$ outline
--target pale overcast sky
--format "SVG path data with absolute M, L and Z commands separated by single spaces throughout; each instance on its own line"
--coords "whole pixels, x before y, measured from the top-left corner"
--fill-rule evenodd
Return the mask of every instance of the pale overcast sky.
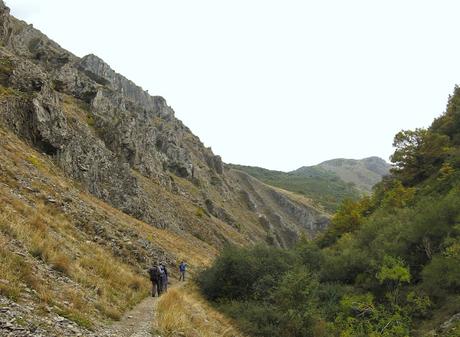
M 460 46 L 458 42 L 460 1 L 456 0 L 346 0 L 276 0 L 161 0 L 78 0 L 6 0 L 14 15 L 34 25 L 65 48 L 80 56 L 93 53 L 101 57 L 113 68 L 155 95 L 163 95 L 176 112 L 176 116 L 227 162 L 261 166 L 272 169 L 289 170 L 337 157 L 358 158 L 375 155 L 388 159 L 394 134 L 402 129 L 428 126 L 434 118 L 444 111 L 447 99 L 455 84 L 460 82 Z

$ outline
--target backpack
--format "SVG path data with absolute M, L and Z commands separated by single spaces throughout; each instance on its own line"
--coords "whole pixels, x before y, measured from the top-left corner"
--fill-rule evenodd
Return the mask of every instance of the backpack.
M 155 282 L 159 280 L 160 276 L 160 272 L 158 266 L 157 268 L 156 266 L 149 269 L 150 280 Z

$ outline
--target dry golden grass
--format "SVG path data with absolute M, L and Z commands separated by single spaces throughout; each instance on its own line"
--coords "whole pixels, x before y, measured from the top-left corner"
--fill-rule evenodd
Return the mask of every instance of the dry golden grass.
M 208 304 L 192 286 L 172 288 L 165 294 L 160 297 L 157 303 L 157 308 L 155 324 L 155 328 L 161 336 L 168 337 L 182 336 L 187 337 L 244 337 L 234 326 L 231 321 L 218 312 Z
M 79 235 L 69 223 L 62 219 L 60 223 L 49 224 L 57 219 L 46 212 L 46 207 L 42 206 L 37 211 L 40 215 L 32 214 L 30 220 L 20 217 L 21 213 L 15 211 L 4 204 L 1 208 L 0 227 L 1 238 L 0 261 L 0 273 L 1 277 L 0 292 L 9 297 L 15 299 L 19 297 L 22 283 L 36 290 L 40 301 L 57 305 L 60 309 L 60 314 L 88 327 L 92 326 L 91 317 L 100 315 L 113 319 L 118 319 L 125 310 L 132 307 L 148 294 L 149 286 L 148 280 L 136 274 L 132 267 L 125 265 L 118 260 L 108 251 L 94 244 L 81 240 L 71 241 L 67 236 L 79 238 Z M 57 272 L 68 277 L 77 283 L 79 287 L 70 287 L 63 283 L 46 275 L 46 269 L 34 275 L 32 265 L 37 262 L 29 261 L 7 249 L 5 242 L 8 242 L 8 236 L 21 242 L 33 257 L 42 261 Z M 61 305 L 67 301 L 68 305 Z
M 37 284 L 35 277 L 34 279 L 33 271 L 30 265 L 22 260 L 19 256 L 8 250 L 7 246 L 8 244 L 8 240 L 5 236 L 0 234 L 0 294 L 4 295 L 11 298 L 16 299 L 20 296 L 21 288 L 20 283 L 25 281 L 32 284 Z
M 83 124 L 87 123 L 88 115 L 88 109 L 85 105 L 85 103 L 71 96 L 62 93 L 61 97 L 63 110 L 69 118 L 74 118 L 78 120 Z
M 36 295 L 34 299 L 39 305 L 57 307 L 60 314 L 71 319 L 84 326 L 91 327 L 93 323 L 106 319 L 119 319 L 123 313 L 142 300 L 149 293 L 150 285 L 145 272 L 137 265 L 127 263 L 124 256 L 115 256 L 110 247 L 93 242 L 93 238 L 77 227 L 78 213 L 66 213 L 56 204 L 47 202 L 47 197 L 58 198 L 68 190 L 78 191 L 78 185 L 65 177 L 49 158 L 33 150 L 12 134 L 0 127 L 0 212 L 0 293 L 14 299 L 20 299 L 25 287 L 35 290 Z M 178 260 L 185 259 L 193 267 L 208 265 L 217 253 L 216 249 L 188 234 L 180 235 L 170 231 L 156 228 L 133 218 L 81 190 L 76 196 L 88 212 L 105 223 L 115 232 L 120 230 L 132 232 L 138 237 L 148 240 L 156 247 L 171 254 Z M 72 282 L 62 281 L 67 278 Z

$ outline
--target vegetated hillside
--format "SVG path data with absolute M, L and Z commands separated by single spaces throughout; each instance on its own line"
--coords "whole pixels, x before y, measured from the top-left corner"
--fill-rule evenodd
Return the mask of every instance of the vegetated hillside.
M 7 331 L 23 328 L 29 331 L 41 331 L 45 335 L 71 335 L 70 330 L 96 327 L 104 320 L 117 318 L 149 292 L 145 270 L 153 260 L 162 259 L 175 268 L 177 261 L 186 257 L 192 267 L 205 266 L 226 243 L 246 245 L 261 241 L 284 247 L 293 245 L 302 234 L 314 235 L 329 222 L 328 214 L 310 204 L 307 199 L 292 197 L 289 192 L 271 188 L 255 179 L 230 169 L 185 126 L 175 117 L 174 112 L 162 97 L 149 95 L 92 54 L 80 59 L 64 49 L 31 26 L 11 16 L 7 7 L 0 1 L 0 241 L 0 303 L 0 329 Z
M 372 194 L 359 200 L 344 202 L 334 216 L 328 229 L 314 241 L 304 240 L 293 249 L 283 250 L 267 247 L 245 248 L 229 248 L 215 261 L 214 266 L 200 275 L 202 291 L 222 310 L 237 320 L 243 330 L 253 336 L 336 336 L 373 337 L 438 336 L 451 337 L 460 336 L 460 88 L 456 87 L 448 103 L 446 112 L 434 121 L 430 128 L 402 131 L 394 137 L 395 151 L 391 159 L 394 164 L 391 174 L 375 186 Z
M 179 259 L 186 259 L 194 268 L 208 264 L 217 253 L 216 249 L 188 233 L 178 234 L 146 224 L 131 217 L 83 191 L 80 185 L 67 178 L 49 157 L 34 150 L 12 133 L 0 127 L 0 308 L 0 336 L 14 331 L 27 332 L 34 336 L 72 336 L 79 332 L 86 336 L 92 335 L 87 329 L 97 328 L 103 322 L 109 319 L 118 319 L 123 312 L 148 295 L 151 287 L 146 277 L 146 267 L 155 259 L 163 260 L 173 267 Z
M 365 192 L 370 192 L 373 186 L 382 180 L 382 177 L 389 174 L 391 165 L 379 157 L 371 157 L 358 160 L 352 159 L 334 159 L 326 161 L 314 166 L 306 167 L 301 167 L 292 173 L 308 175 L 306 176 L 314 175 L 316 170 L 319 168 L 335 173 L 340 179 L 347 183 L 352 183 L 357 188 Z
M 268 184 L 290 191 L 301 194 L 309 198 L 319 206 L 324 207 L 327 211 L 331 212 L 335 211 L 340 203 L 347 198 L 354 199 L 358 198 L 360 195 L 369 193 L 372 187 L 382 179 L 382 177 L 389 173 L 390 165 L 383 160 L 377 157 L 372 157 L 359 160 L 347 159 L 333 159 L 314 166 L 302 167 L 294 171 L 288 172 L 275 171 L 262 168 L 232 164 L 231 167 L 238 170 L 243 171 Z

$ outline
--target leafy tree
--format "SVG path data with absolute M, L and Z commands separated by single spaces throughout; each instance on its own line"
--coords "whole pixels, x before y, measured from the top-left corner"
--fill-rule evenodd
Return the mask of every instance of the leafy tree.
M 449 98 L 446 111 L 443 115 L 435 120 L 432 125 L 430 129 L 435 132 L 448 136 L 452 142 L 456 145 L 460 145 L 460 87 L 455 85 L 454 93 Z
M 377 275 L 377 279 L 382 283 L 389 282 L 397 286 L 403 283 L 410 283 L 410 273 L 407 267 L 405 267 L 401 259 L 389 256 L 385 256 L 380 270 Z
M 280 337 L 304 337 L 313 336 L 317 307 L 317 300 L 316 291 L 318 287 L 318 282 L 316 277 L 305 267 L 299 267 L 285 274 L 274 294 L 274 298 L 277 308 L 280 312 Z
M 340 302 L 342 311 L 337 317 L 335 321 L 336 327 L 339 331 L 339 337 L 405 337 L 409 336 L 409 327 L 410 319 L 397 309 L 389 310 L 382 306 L 375 303 L 374 296 L 369 293 L 365 294 L 351 294 L 343 297 Z
M 385 255 L 383 263 L 379 271 L 376 276 L 380 283 L 384 284 L 388 287 L 389 291 L 387 294 L 387 297 L 390 301 L 392 305 L 398 305 L 400 286 L 404 283 L 409 283 L 411 279 L 410 273 L 408 268 L 404 265 L 401 259 Z
M 392 172 L 406 184 L 412 185 L 419 183 L 439 170 L 439 168 L 447 157 L 450 151 L 449 145 L 450 145 L 448 136 L 432 132 L 425 129 L 416 129 L 415 131 L 409 130 L 404 130 L 398 133 L 394 139 L 393 145 L 396 149 L 394 153 L 391 157 L 391 161 L 396 165 Z
M 367 203 L 346 199 L 339 207 L 337 211 L 334 215 L 328 228 L 319 240 L 319 244 L 322 248 L 328 246 L 336 242 L 343 234 L 355 231 L 360 227 L 363 222 L 364 217 L 363 214 L 366 210 Z
M 408 313 L 414 317 L 421 318 L 429 317 L 428 316 L 432 307 L 432 302 L 427 294 L 417 289 L 410 291 L 407 295 L 406 299 L 407 305 L 406 309 Z
M 425 288 L 428 289 L 437 296 L 443 295 L 442 291 L 448 291 L 456 293 L 460 291 L 460 239 L 456 238 L 457 239 L 447 239 L 447 245 L 442 254 L 435 256 L 423 270 L 423 279 Z

